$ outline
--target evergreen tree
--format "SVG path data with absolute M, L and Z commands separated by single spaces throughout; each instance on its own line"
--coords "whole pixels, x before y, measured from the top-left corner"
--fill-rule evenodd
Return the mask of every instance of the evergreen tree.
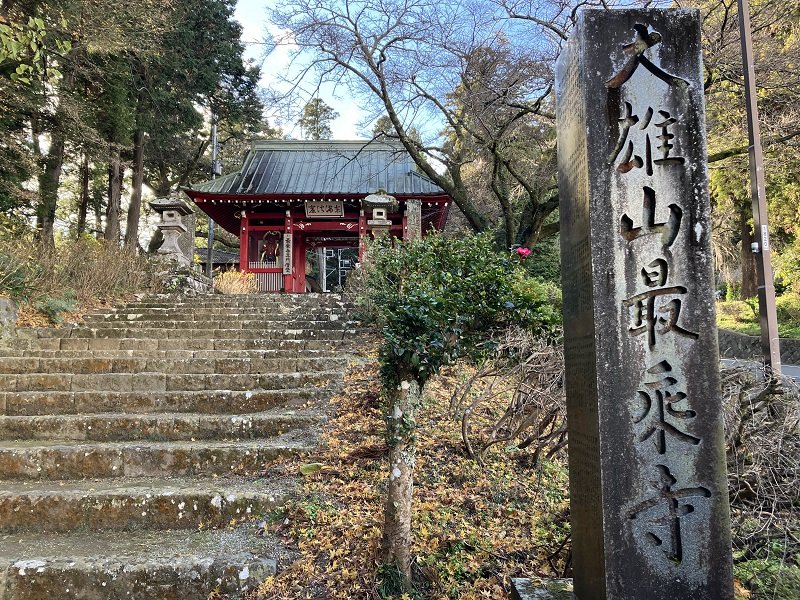
M 332 133 L 330 126 L 331 121 L 337 118 L 339 114 L 321 99 L 317 97 L 313 99 L 305 105 L 302 116 L 298 122 L 306 138 L 313 140 L 324 140 L 331 139 Z

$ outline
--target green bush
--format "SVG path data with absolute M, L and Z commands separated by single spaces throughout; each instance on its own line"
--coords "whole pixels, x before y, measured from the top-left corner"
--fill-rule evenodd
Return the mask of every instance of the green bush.
M 57 298 L 55 297 L 46 297 L 34 305 L 37 310 L 48 318 L 53 324 L 60 324 L 63 320 L 62 313 L 69 312 L 76 308 L 77 302 L 73 295 L 65 295 L 67 296 Z
M 17 301 L 27 301 L 36 293 L 37 283 L 41 275 L 40 269 L 23 253 L 6 248 L 0 248 L 0 295 L 5 295 Z
M 522 260 L 522 265 L 528 275 L 560 286 L 561 281 L 560 258 L 560 247 L 558 237 L 545 240 L 531 246 L 531 254 L 526 258 Z
M 394 385 L 397 373 L 402 371 L 413 377 L 421 386 L 443 366 L 461 357 L 476 359 L 495 348 L 494 334 L 514 324 L 546 335 L 557 333 L 560 323 L 560 291 L 553 285 L 526 275 L 518 257 L 497 252 L 489 235 L 467 236 L 455 240 L 434 234 L 417 241 L 391 243 L 388 239 L 380 239 L 370 247 L 365 300 L 382 331 L 383 338 L 382 359 L 385 385 Z
M 793 292 L 788 292 L 776 299 L 776 309 L 780 332 L 782 336 L 789 337 L 797 337 L 800 333 L 800 294 Z

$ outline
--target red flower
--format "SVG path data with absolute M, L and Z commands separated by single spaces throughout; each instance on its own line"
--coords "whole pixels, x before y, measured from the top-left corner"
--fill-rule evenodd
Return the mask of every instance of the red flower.
M 518 247 L 516 250 L 517 255 L 521 258 L 525 258 L 529 256 L 532 252 L 529 248 L 523 247 Z

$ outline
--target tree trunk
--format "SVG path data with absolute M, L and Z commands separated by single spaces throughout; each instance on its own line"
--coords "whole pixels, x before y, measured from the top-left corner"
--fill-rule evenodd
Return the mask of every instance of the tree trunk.
M 753 298 L 757 296 L 757 290 L 758 286 L 756 268 L 755 257 L 750 246 L 754 240 L 750 223 L 750 205 L 744 202 L 741 203 L 740 220 L 741 252 L 740 251 L 742 280 L 741 291 L 741 295 L 742 299 Z
M 93 203 L 93 210 L 95 226 L 93 235 L 98 239 L 103 230 L 102 223 L 103 207 L 101 201 L 97 201 L 99 202 Z
M 54 246 L 54 225 L 57 207 L 58 193 L 65 151 L 65 136 L 63 130 L 58 128 L 51 133 L 49 150 L 44 160 L 44 167 L 39 179 L 39 186 L 40 202 L 37 208 L 37 236 L 41 242 L 50 247 Z
M 80 167 L 80 195 L 78 211 L 78 218 L 76 232 L 76 238 L 79 239 L 84 233 L 86 229 L 87 217 L 90 198 L 90 191 L 89 186 L 90 176 L 90 172 L 88 154 L 84 153 Z
M 65 153 L 66 137 L 65 125 L 66 119 L 65 104 L 63 100 L 57 104 L 53 128 L 50 134 L 49 147 L 46 155 L 43 160 L 43 169 L 39 176 L 39 189 L 40 201 L 37 207 L 37 237 L 45 245 L 50 247 L 54 246 L 54 226 L 56 214 L 59 188 Z M 65 62 L 64 75 L 59 90 L 59 94 L 68 94 L 74 86 L 74 73 L 69 59 L 73 57 L 75 53 L 74 48 Z M 35 139 L 39 137 L 37 131 L 40 122 L 36 118 L 33 126 Z M 34 145 L 38 147 L 38 138 Z
M 122 174 L 120 150 L 118 144 L 113 143 L 110 145 L 109 164 L 108 201 L 106 215 L 106 226 L 104 234 L 104 239 L 114 243 L 119 243 L 120 227 L 120 211 L 122 184 Z
M 139 224 L 141 213 L 142 189 L 143 185 L 144 169 L 143 165 L 144 157 L 144 131 L 140 128 L 135 131 L 133 139 L 134 145 L 133 166 L 132 189 L 131 197 L 127 215 L 127 222 L 125 238 L 125 248 L 130 251 L 135 251 L 138 245 Z
M 389 478 L 385 508 L 382 550 L 384 564 L 394 566 L 401 576 L 405 592 L 411 589 L 411 508 L 413 488 L 413 470 L 415 458 L 415 444 L 414 439 L 415 413 L 420 403 L 421 397 L 420 385 L 407 374 L 397 378 L 401 382 L 398 390 L 392 390 L 393 397 L 391 407 L 392 413 L 388 415 L 387 422 L 390 443 L 389 458 Z

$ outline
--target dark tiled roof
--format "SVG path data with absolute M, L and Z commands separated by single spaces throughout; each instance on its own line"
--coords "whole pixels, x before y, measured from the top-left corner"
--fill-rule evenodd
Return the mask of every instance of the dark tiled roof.
M 210 193 L 258 195 L 283 194 L 317 194 L 322 195 L 369 194 L 381 189 L 392 195 L 402 194 L 439 195 L 444 191 L 426 177 L 416 171 L 412 160 L 400 143 L 356 141 L 309 141 L 259 140 L 254 142 L 240 171 L 209 181 L 191 186 L 191 190 Z
M 214 249 L 212 252 L 212 257 L 214 265 L 239 264 L 240 255 L 237 253 Z M 194 253 L 198 255 L 200 264 L 205 264 L 207 259 L 207 248 L 196 248 Z

